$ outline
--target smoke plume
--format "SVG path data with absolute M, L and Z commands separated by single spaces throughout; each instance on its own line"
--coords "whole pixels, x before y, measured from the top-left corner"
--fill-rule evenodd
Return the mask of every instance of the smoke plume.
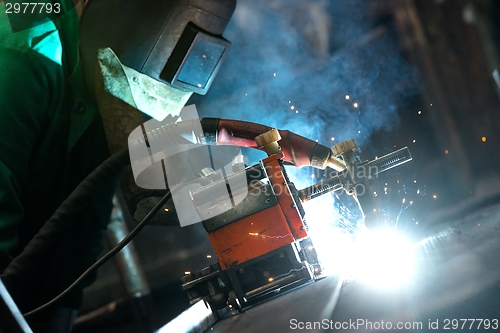
M 192 98 L 191 102 L 196 104 L 201 117 L 222 117 L 256 122 L 283 129 L 287 129 L 330 146 L 353 136 L 360 146 L 378 129 L 390 130 L 399 124 L 398 108 L 407 96 L 416 92 L 419 88 L 414 71 L 400 54 L 389 23 L 381 21 L 373 12 L 368 0 L 331 1 L 267 0 L 239 0 L 235 13 L 224 35 L 233 44 L 208 95 Z

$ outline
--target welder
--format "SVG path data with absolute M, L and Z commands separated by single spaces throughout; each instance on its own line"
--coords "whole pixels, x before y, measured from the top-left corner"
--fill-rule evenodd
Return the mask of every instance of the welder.
M 132 129 L 150 117 L 177 120 L 181 109 L 193 92 L 204 94 L 210 86 L 229 45 L 221 36 L 235 8 L 235 0 L 214 1 L 186 0 L 158 1 L 61 0 L 57 2 L 39 2 L 36 10 L 23 7 L 33 5 L 16 1 L 4 1 L 0 5 L 0 270 L 4 283 L 22 312 L 27 312 L 49 301 L 65 289 L 93 263 L 101 250 L 101 234 L 107 223 L 112 206 L 111 198 L 116 187 L 113 180 L 102 186 L 105 190 L 95 194 L 76 214 L 65 212 L 72 220 L 53 238 L 45 240 L 44 250 L 35 261 L 28 262 L 30 273 L 13 278 L 8 274 L 11 269 L 22 271 L 16 261 L 59 206 L 83 179 L 113 152 L 127 144 L 126 139 Z M 82 300 L 82 289 L 93 281 L 93 276 L 55 305 L 29 317 L 29 323 L 35 332 L 69 332 Z M 196 52 L 200 48 L 213 51 L 209 62 L 200 67 Z M 120 110 L 104 111 L 110 102 Z M 157 92 L 153 102 L 145 96 Z

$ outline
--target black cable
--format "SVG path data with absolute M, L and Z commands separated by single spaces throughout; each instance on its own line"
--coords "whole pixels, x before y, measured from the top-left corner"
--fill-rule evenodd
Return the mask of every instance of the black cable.
M 74 216 L 86 208 L 93 199 L 96 193 L 104 190 L 115 181 L 118 175 L 130 162 L 129 152 L 127 147 L 112 155 L 85 178 L 64 201 L 26 246 L 22 252 L 7 266 L 1 276 L 2 280 L 9 291 L 13 296 L 22 292 L 22 287 L 26 282 L 28 278 L 34 274 L 36 269 L 40 264 L 44 255 L 50 250 L 55 241 L 64 236 L 64 232 L 74 222 Z
M 85 271 L 80 277 L 61 293 L 50 301 L 33 310 L 22 315 L 26 318 L 51 306 L 76 288 L 87 277 L 111 258 L 128 244 L 153 217 L 158 211 L 172 196 L 169 190 L 162 198 L 133 230 L 111 250 L 103 256 Z
M 83 180 L 64 201 L 48 221 L 42 227 L 25 248 L 22 253 L 9 264 L 0 277 L 10 292 L 18 292 L 19 286 L 23 285 L 27 276 L 34 274 L 34 269 L 41 263 L 41 258 L 58 238 L 62 237 L 67 227 L 72 223 L 74 215 L 85 209 L 96 193 L 102 190 L 115 180 L 118 175 L 126 166 L 130 165 L 130 160 L 128 146 L 108 158 Z M 76 281 L 60 294 L 47 303 L 25 314 L 27 317 L 52 305 L 77 287 L 79 283 L 125 246 L 151 219 L 163 204 L 171 198 L 171 191 L 168 191 L 160 201 L 134 229 L 131 233 L 124 238 L 118 245 L 95 263 L 80 276 Z

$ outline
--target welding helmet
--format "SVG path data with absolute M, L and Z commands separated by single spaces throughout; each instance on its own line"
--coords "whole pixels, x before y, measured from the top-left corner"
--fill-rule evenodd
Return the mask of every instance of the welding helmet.
M 96 99 L 111 154 L 127 146 L 128 135 L 139 126 L 152 117 L 158 120 L 167 119 L 174 123 L 182 118 L 180 112 L 192 93 L 206 94 L 231 44 L 222 35 L 235 9 L 236 0 L 91 0 L 81 19 L 80 34 L 80 53 L 88 89 Z M 154 195 L 137 187 L 130 170 L 126 169 L 120 177 L 121 187 L 131 213 L 137 220 L 146 213 L 148 205 L 137 214 L 138 203 Z
M 89 58 L 94 58 L 97 50 L 110 47 L 124 65 L 161 82 L 168 83 L 180 89 L 203 94 L 207 93 L 230 43 L 221 36 L 235 8 L 236 0 L 92 0 L 85 11 L 81 23 L 81 53 L 85 62 L 89 62 Z

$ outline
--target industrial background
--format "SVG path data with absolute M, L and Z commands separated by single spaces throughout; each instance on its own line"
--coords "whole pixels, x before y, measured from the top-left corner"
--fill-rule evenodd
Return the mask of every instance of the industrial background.
M 361 158 L 369 159 L 408 145 L 414 158 L 411 163 L 384 174 L 378 202 L 389 217 L 391 226 L 423 245 L 415 281 L 403 291 L 385 293 L 367 289 L 353 282 L 343 287 L 331 318 L 340 321 L 355 319 L 423 321 L 441 319 L 480 318 L 489 319 L 500 318 L 500 261 L 499 257 L 500 181 L 498 170 L 500 133 L 500 2 L 493 0 L 240 0 L 225 35 L 233 45 L 208 95 L 193 97 L 189 104 L 195 104 L 201 117 L 218 117 L 251 121 L 289 130 L 329 146 L 352 137 L 359 143 Z M 144 294 L 135 294 L 126 288 L 114 261 L 101 268 L 98 281 L 86 291 L 84 308 L 74 330 L 84 332 L 136 332 L 156 329 L 188 307 L 187 297 L 181 292 L 180 279 L 185 271 L 198 270 L 214 262 L 213 252 L 203 227 L 199 224 L 187 227 L 146 227 L 134 241 L 137 259 L 148 285 Z M 256 307 L 254 311 L 213 329 L 218 332 L 284 332 L 289 330 L 288 321 L 300 315 L 314 321 L 336 284 L 326 279 Z M 290 174 L 304 184 L 323 175 L 310 169 Z M 266 155 L 248 154 L 249 164 Z M 137 302 L 146 304 L 140 314 L 133 310 Z M 340 257 L 346 254 L 336 248 L 329 256 Z M 331 202 L 324 212 L 333 211 L 340 204 Z M 314 223 L 334 223 L 325 218 Z M 135 223 L 127 220 L 130 229 Z M 339 195 L 336 200 L 348 200 Z

